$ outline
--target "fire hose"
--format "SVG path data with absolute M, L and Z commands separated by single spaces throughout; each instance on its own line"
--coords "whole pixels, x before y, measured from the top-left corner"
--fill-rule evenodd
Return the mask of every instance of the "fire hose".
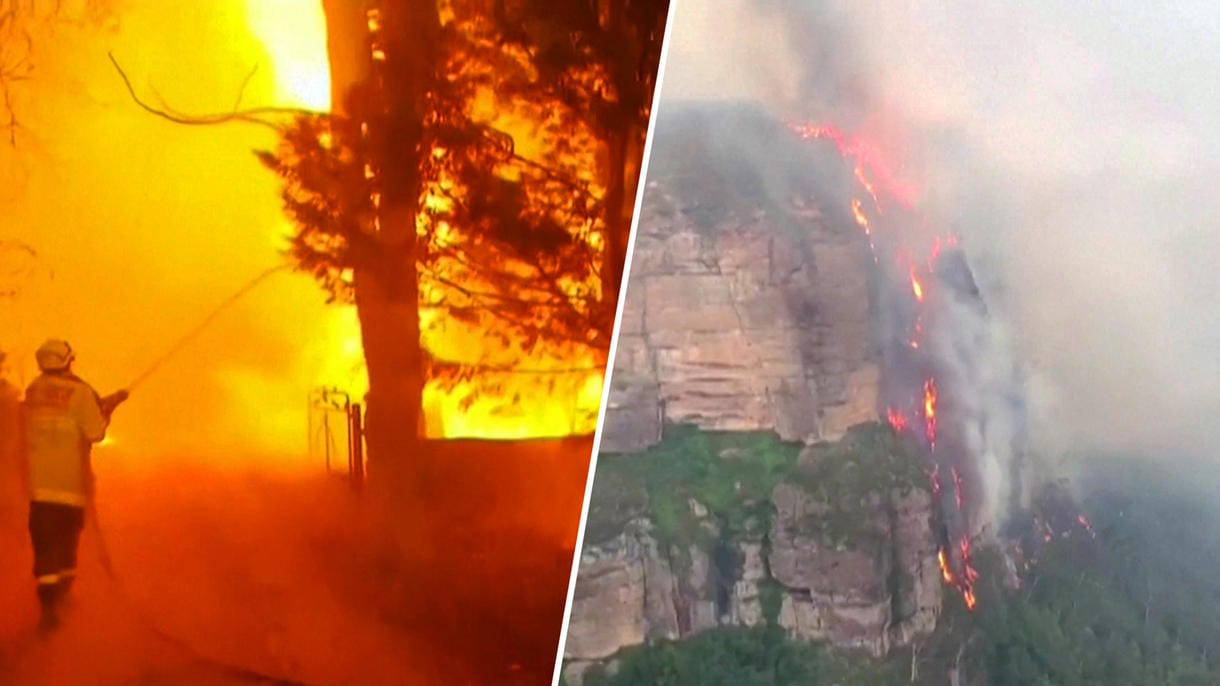
M 143 383 L 146 379 L 153 375 L 163 364 L 171 359 L 182 350 L 197 336 L 205 330 L 217 317 L 265 280 L 276 273 L 291 268 L 286 264 L 282 264 L 264 271 L 257 275 L 215 308 L 200 324 L 191 330 L 181 338 L 165 353 L 160 357 L 125 388 L 129 391 Z
M 235 677 L 253 681 L 291 686 L 308 686 L 307 683 L 270 675 L 251 668 L 243 667 L 204 655 L 185 641 L 163 630 L 147 615 L 139 610 L 139 606 L 125 590 L 125 586 L 114 568 L 97 511 L 94 497 L 91 493 L 87 506 L 87 516 L 97 538 L 98 554 L 103 570 L 119 594 L 136 613 L 146 627 L 162 640 L 184 651 L 198 662 L 209 665 Z M 263 281 L 275 273 L 288 268 L 288 265 L 280 265 L 260 273 L 219 305 L 197 326 L 181 338 L 165 353 L 128 385 L 127 390 L 134 388 L 152 375 L 166 362 L 183 349 L 221 314 Z

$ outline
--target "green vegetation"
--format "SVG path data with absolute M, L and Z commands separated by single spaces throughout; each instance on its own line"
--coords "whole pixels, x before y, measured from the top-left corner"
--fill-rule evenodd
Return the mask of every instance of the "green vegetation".
M 876 529 L 877 498 L 890 489 L 928 488 L 915 448 L 885 425 L 873 423 L 853 427 L 841 441 L 814 446 L 813 459 L 798 467 L 801 445 L 781 442 L 773 433 L 708 433 L 689 426 L 668 426 L 661 443 L 641 454 L 600 456 L 591 502 L 587 538 L 595 542 L 615 535 L 633 517 L 645 515 L 655 526 L 658 539 L 669 544 L 711 543 L 709 531 L 699 528 L 690 504 L 692 500 L 706 508 L 709 516 L 724 525 L 724 536 L 762 541 L 771 524 L 771 493 L 782 481 L 797 484 L 827 506 L 827 513 L 810 519 L 809 525 L 826 533 L 836 543 L 842 544 Z
M 1208 524 L 1220 518 L 1220 508 L 1214 504 L 1215 469 L 1190 471 L 1188 480 L 1164 474 L 1183 465 L 1111 460 L 1094 461 L 1084 477 L 1094 485 L 1084 503 L 1098 540 L 1079 534 L 1067 539 L 1057 539 L 1044 550 L 1021 595 L 1008 598 L 980 619 L 986 640 L 981 658 L 995 686 L 1037 685 L 1088 686 L 1099 684 L 1202 686 L 1220 684 L 1220 587 L 1220 531 Z
M 923 471 L 916 445 L 906 437 L 895 434 L 886 424 L 865 424 L 852 428 L 841 441 L 813 446 L 811 459 L 793 474 L 793 481 L 815 497 L 816 501 L 826 504 L 826 510 L 810 517 L 802 524 L 811 532 L 818 532 L 829 546 L 840 548 L 860 548 L 881 543 L 875 538 L 881 531 L 877 517 L 883 515 L 885 493 L 895 490 L 903 494 L 915 489 L 930 490 L 928 478 Z
M 1016 592 L 1003 587 L 1003 561 L 997 550 L 979 549 L 975 560 L 982 575 L 977 613 L 968 613 L 952 590 L 946 590 L 946 603 L 936 633 L 917 647 L 898 650 L 885 660 L 839 656 L 820 647 L 789 640 L 780 629 L 717 629 L 678 643 L 643 647 L 626 653 L 614 675 L 591 675 L 586 686 L 804 685 L 943 686 L 952 665 L 961 667 L 961 684 L 998 686 L 1202 686 L 1220 684 L 1220 531 L 1209 524 L 1220 519 L 1220 507 L 1213 503 L 1220 479 L 1192 470 L 1188 484 L 1136 464 L 1108 460 L 1095 465 L 1105 482 L 1086 479 L 1090 492 L 1083 505 L 1096 532 L 1096 540 L 1077 527 L 1069 537 L 1056 537 L 1042 549 Z M 910 678 L 913 651 L 919 678 Z
M 800 446 L 781 442 L 776 435 L 768 433 L 708 433 L 689 426 L 668 427 L 661 443 L 640 455 L 603 455 L 599 458 L 590 511 L 589 530 L 601 533 L 620 531 L 625 509 L 647 515 L 655 526 L 658 539 L 668 544 L 712 543 L 709 532 L 699 528 L 689 502 L 693 500 L 708 509 L 708 515 L 723 523 L 729 533 L 762 538 L 770 520 L 770 495 L 775 486 L 794 472 Z
M 777 626 L 784 596 L 784 590 L 780 583 L 768 577 L 759 583 L 759 600 L 764 618 L 770 627 Z
M 810 493 L 821 510 L 801 524 L 807 535 L 820 535 L 828 546 L 843 548 L 880 545 L 887 491 L 928 487 L 913 445 L 883 424 L 871 423 L 853 427 L 841 441 L 814 446 L 810 458 L 798 464 L 802 445 L 782 442 L 774 433 L 709 433 L 690 426 L 668 426 L 661 443 L 640 454 L 604 455 L 599 459 L 586 530 L 586 541 L 596 544 L 621 533 L 629 520 L 644 516 L 653 526 L 653 535 L 672 556 L 671 562 L 680 573 L 688 561 L 684 552 L 694 546 L 712 555 L 721 580 L 736 578 L 741 563 L 735 543 L 742 540 L 759 541 L 766 547 L 774 510 L 771 494 L 780 483 L 789 483 Z M 778 616 L 779 589 L 765 605 L 767 613 Z
M 791 642 L 779 628 L 750 629 L 723 628 L 706 631 L 680 643 L 667 643 L 628 652 L 612 675 L 592 670 L 583 682 L 588 686 L 767 686 L 775 684 L 810 686 L 875 686 L 879 684 L 902 683 L 893 664 L 874 664 L 846 659 L 814 645 Z

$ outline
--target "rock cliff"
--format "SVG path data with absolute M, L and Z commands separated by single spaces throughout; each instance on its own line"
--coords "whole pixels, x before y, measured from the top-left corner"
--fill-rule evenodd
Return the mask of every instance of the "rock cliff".
M 611 663 L 622 650 L 649 642 L 680 639 L 716 626 L 782 626 L 791 636 L 879 656 L 932 632 L 942 603 L 935 512 L 919 449 L 878 422 L 881 367 L 874 341 L 874 263 L 868 240 L 845 207 L 841 184 L 855 183 L 833 149 L 829 160 L 793 146 L 784 126 L 752 110 L 717 111 L 695 108 L 659 118 L 632 262 L 590 510 L 565 651 L 570 684 L 591 665 Z
M 692 424 L 708 430 L 777 432 L 785 440 L 809 442 L 841 436 L 847 427 L 876 417 L 880 371 L 870 339 L 870 251 L 867 237 L 850 221 L 824 215 L 812 191 L 791 190 L 781 198 L 740 192 L 752 182 L 720 177 L 705 168 L 708 141 L 697 138 L 680 153 L 690 157 L 682 163 L 650 171 L 644 195 L 614 369 L 602 445 L 603 452 L 635 452 L 658 442 L 664 423 Z M 675 131 L 674 147 L 692 136 Z M 679 153 L 662 149 L 653 156 Z
M 840 442 L 808 445 L 787 466 L 759 442 L 757 451 L 704 439 L 705 434 L 687 434 L 685 439 L 666 438 L 660 453 L 605 457 L 595 489 L 565 649 L 570 682 L 586 668 L 645 642 L 680 639 L 716 626 L 783 626 L 792 636 L 878 656 L 932 632 L 940 609 L 941 589 L 931 499 L 924 476 L 907 445 L 880 424 L 854 426 Z M 713 475 L 691 479 L 688 474 Z

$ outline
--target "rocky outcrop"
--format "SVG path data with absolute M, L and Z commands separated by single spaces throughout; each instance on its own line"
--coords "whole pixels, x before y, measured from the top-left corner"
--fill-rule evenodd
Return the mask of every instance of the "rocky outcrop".
M 880 373 L 870 345 L 868 266 L 872 261 L 866 237 L 856 227 L 827 221 L 805 201 L 794 200 L 781 217 L 758 206 L 709 214 L 691 192 L 677 193 L 665 181 L 653 181 L 646 188 L 623 315 L 602 442 L 603 452 L 636 452 L 659 441 L 664 423 L 693 424 L 707 430 L 736 431 L 771 430 L 790 441 L 834 440 L 850 426 L 876 417 Z
M 590 664 L 604 661 L 626 648 L 658 640 L 679 639 L 716 626 L 783 626 L 792 637 L 880 655 L 932 633 L 940 610 L 941 592 L 931 493 L 917 486 L 902 487 L 882 480 L 877 487 L 854 491 L 843 489 L 839 481 L 807 482 L 813 472 L 801 472 L 777 485 L 757 512 L 771 511 L 770 522 L 730 530 L 695 500 L 688 505 L 701 544 L 666 542 L 645 515 L 632 520 L 615 537 L 585 542 L 564 655 L 573 678 Z M 811 449 L 806 449 L 802 462 L 824 459 Z
M 785 484 L 775 490 L 776 515 L 771 536 L 772 547 L 771 566 L 773 577 L 787 589 L 778 622 L 797 637 L 865 651 L 877 656 L 886 654 L 892 645 L 905 645 L 916 637 L 932 633 L 940 607 L 941 592 L 936 542 L 932 535 L 932 497 L 924 490 L 870 495 L 858 504 L 860 513 L 872 513 L 867 519 L 856 522 L 851 545 L 829 542 L 818 516 L 825 506 L 796 486 Z
M 599 447 L 622 469 L 599 462 L 565 651 L 568 682 L 574 684 L 591 664 L 611 665 L 621 650 L 656 640 L 680 639 L 717 626 L 780 626 L 792 637 L 880 655 L 931 634 L 940 610 L 941 590 L 932 499 L 918 456 L 887 454 L 888 428 L 877 423 L 882 370 L 873 341 L 873 250 L 851 215 L 846 188 L 857 182 L 834 150 L 827 159 L 793 150 L 784 127 L 763 114 L 724 112 L 671 118 L 668 131 L 657 135 L 637 231 Z M 631 465 L 685 457 L 665 433 L 665 445 L 645 457 L 637 455 L 662 442 L 665 427 L 692 425 L 705 432 L 764 432 L 778 436 L 790 450 L 786 458 L 719 452 L 719 459 L 760 460 L 768 471 L 792 468 L 803 443 L 798 467 L 744 489 L 741 480 L 704 484 L 706 506 L 692 499 L 688 513 L 677 512 L 688 492 L 642 495 L 643 488 L 628 484 Z M 739 475 L 746 470 L 705 461 L 689 471 L 657 470 L 706 482 L 708 473 Z M 850 440 L 862 423 L 875 427 L 857 444 Z M 680 491 L 687 485 L 675 478 L 665 486 Z M 666 500 L 663 507 L 649 507 L 649 498 Z

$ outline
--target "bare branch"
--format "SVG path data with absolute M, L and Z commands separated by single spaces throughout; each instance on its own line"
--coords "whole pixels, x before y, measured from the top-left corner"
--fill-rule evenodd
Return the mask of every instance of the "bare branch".
M 236 122 L 257 124 L 279 131 L 283 125 L 261 117 L 274 115 L 317 116 L 329 116 L 327 112 L 294 107 L 268 107 L 252 108 L 243 110 L 239 108 L 243 93 L 254 73 L 253 69 L 243 81 L 234 109 L 226 113 L 198 115 L 189 115 L 173 111 L 168 105 L 159 108 L 149 104 L 139 97 L 127 74 L 111 52 L 108 57 L 121 78 L 132 100 L 140 107 L 149 113 L 177 124 L 196 126 L 208 126 Z

